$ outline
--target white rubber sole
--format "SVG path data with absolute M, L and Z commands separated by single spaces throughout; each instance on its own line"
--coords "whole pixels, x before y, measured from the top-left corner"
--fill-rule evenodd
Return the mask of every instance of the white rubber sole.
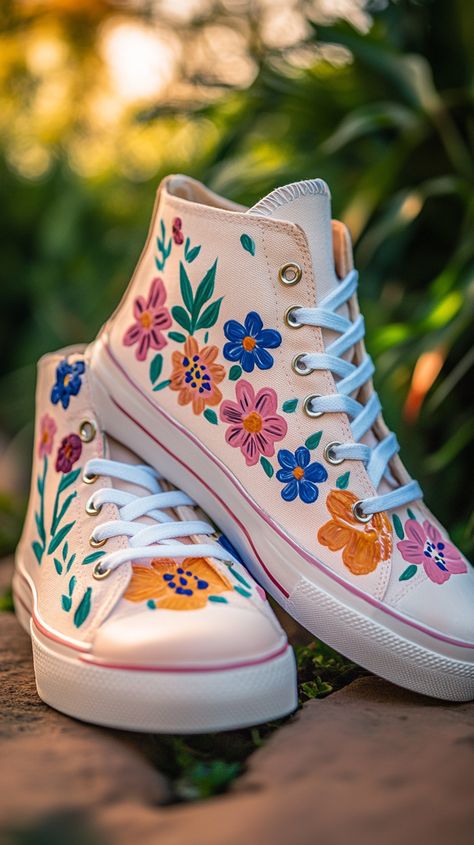
M 255 579 L 299 622 L 315 635 L 359 664 L 392 682 L 424 694 L 448 700 L 461 701 L 474 699 L 474 646 L 451 639 L 407 619 L 400 614 L 352 588 L 303 550 L 270 519 L 248 496 L 234 476 L 180 424 L 154 403 L 152 398 L 141 392 L 122 370 L 108 350 L 105 335 L 90 348 L 91 365 L 96 378 L 96 402 L 108 433 L 126 445 L 201 504 L 239 552 Z
M 47 638 L 35 623 L 33 616 L 33 599 L 27 578 L 20 576 L 18 568 L 22 566 L 18 562 L 13 584 L 15 611 L 20 624 L 31 637 L 36 684 L 40 698 L 53 708 L 83 721 L 119 729 L 160 733 L 195 734 L 243 728 L 280 718 L 293 712 L 297 706 L 296 667 L 292 649 L 288 646 L 275 655 L 251 664 L 204 671 L 126 669 L 102 666 L 88 662 L 86 654 L 77 652 Z

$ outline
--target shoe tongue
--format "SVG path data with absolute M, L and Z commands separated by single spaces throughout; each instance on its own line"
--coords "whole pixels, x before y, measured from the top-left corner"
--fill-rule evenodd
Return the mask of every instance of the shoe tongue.
M 333 240 L 331 220 L 331 196 L 327 184 L 320 178 L 292 183 L 274 190 L 249 210 L 249 214 L 280 219 L 292 222 L 300 226 L 304 231 L 308 240 L 311 254 L 316 288 L 317 305 L 338 283 L 334 262 Z

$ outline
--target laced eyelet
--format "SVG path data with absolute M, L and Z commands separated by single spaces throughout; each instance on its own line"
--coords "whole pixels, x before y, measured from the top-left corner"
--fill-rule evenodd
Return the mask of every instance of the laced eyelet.
M 322 416 L 324 412 L 320 411 L 316 412 L 312 410 L 311 405 L 313 400 L 321 397 L 321 394 L 311 394 L 306 397 L 303 401 L 303 405 L 302 405 L 304 413 L 311 418 L 318 418 Z
M 92 574 L 95 579 L 100 580 L 104 579 L 109 576 L 112 570 L 108 569 L 102 570 L 101 567 L 101 562 L 99 561 L 94 567 Z
M 97 431 L 96 425 L 93 421 L 89 420 L 82 420 L 79 426 L 79 436 L 81 440 L 85 443 L 89 443 L 95 438 Z
M 324 449 L 324 457 L 327 462 L 333 465 L 338 465 L 342 463 L 346 459 L 342 458 L 336 458 L 334 452 L 336 448 L 342 445 L 340 442 L 334 441 L 327 444 Z
M 106 538 L 99 540 L 95 538 L 93 534 L 91 534 L 89 538 L 89 543 L 92 548 L 98 548 L 102 547 L 106 544 L 107 540 L 107 538 Z
M 284 315 L 284 321 L 286 325 L 290 328 L 295 329 L 301 328 L 303 324 L 299 322 L 294 316 L 292 316 L 294 312 L 301 306 L 290 306 L 286 311 Z
M 87 514 L 91 516 L 95 516 L 99 514 L 101 510 L 102 506 L 102 504 L 98 507 L 94 505 L 93 501 L 89 500 L 88 501 L 85 506 L 86 515 Z
M 371 521 L 373 514 L 365 514 L 362 508 L 363 504 L 362 500 L 357 500 L 352 506 L 352 513 L 356 520 L 362 523 L 367 523 Z
M 302 276 L 302 268 L 295 262 L 288 262 L 281 267 L 278 272 L 278 278 L 280 282 L 286 286 L 291 286 L 297 284 L 300 280 Z
M 297 354 L 293 359 L 292 364 L 292 368 L 294 372 L 298 375 L 302 376 L 306 376 L 312 373 L 313 371 L 311 367 L 304 363 L 304 354 Z
M 87 484 L 92 484 L 96 481 L 98 477 L 96 474 L 91 474 L 89 475 L 85 472 L 83 472 L 82 477 L 83 482 Z

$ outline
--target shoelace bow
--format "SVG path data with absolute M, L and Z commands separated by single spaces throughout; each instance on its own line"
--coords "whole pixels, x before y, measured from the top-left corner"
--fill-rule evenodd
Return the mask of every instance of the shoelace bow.
M 183 538 L 215 536 L 215 528 L 208 522 L 201 520 L 178 520 L 169 515 L 166 510 L 186 506 L 196 507 L 196 503 L 181 490 L 162 491 L 159 474 L 149 466 L 128 464 L 109 459 L 93 458 L 85 464 L 84 472 L 88 477 L 104 476 L 127 482 L 145 489 L 148 493 L 142 496 L 113 487 L 103 488 L 94 491 L 86 505 L 97 512 L 106 504 L 115 504 L 119 510 L 119 518 L 101 523 L 95 527 L 92 539 L 97 543 L 118 536 L 128 536 L 128 547 L 107 553 L 97 566 L 101 576 L 128 561 L 155 558 L 213 558 L 228 563 L 239 565 L 232 554 L 215 541 L 191 543 L 180 542 Z M 142 517 L 150 517 L 155 524 L 140 522 Z
M 351 421 L 351 430 L 355 443 L 333 444 L 333 454 L 336 462 L 344 459 L 359 460 L 363 462 L 370 480 L 376 491 L 384 475 L 391 485 L 397 484 L 389 468 L 390 460 L 399 452 L 399 446 L 395 434 L 391 433 L 373 447 L 359 442 L 372 427 L 381 411 L 381 405 L 375 390 L 365 405 L 351 397 L 372 377 L 375 368 L 371 358 L 367 354 L 358 366 L 341 357 L 365 336 L 364 318 L 360 314 L 353 322 L 335 312 L 347 302 L 357 290 L 358 272 L 352 269 L 332 293 L 324 297 L 318 307 L 313 308 L 295 307 L 291 309 L 291 318 L 299 324 L 329 329 L 339 334 L 323 353 L 305 354 L 300 356 L 301 363 L 310 370 L 330 370 L 338 379 L 336 383 L 337 393 L 325 396 L 313 397 L 310 404 L 313 414 L 334 413 L 340 412 L 347 414 Z M 361 515 L 368 517 L 379 512 L 405 505 L 422 497 L 422 492 L 418 482 L 412 481 L 386 493 L 361 500 L 359 504 Z

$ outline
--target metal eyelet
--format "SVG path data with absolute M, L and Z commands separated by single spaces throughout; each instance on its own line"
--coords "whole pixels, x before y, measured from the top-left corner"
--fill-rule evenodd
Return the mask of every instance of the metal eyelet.
M 302 407 L 305 414 L 311 418 L 317 418 L 321 417 L 324 413 L 322 410 L 317 412 L 313 411 L 311 407 L 312 401 L 322 396 L 319 394 L 311 394 L 306 397 L 303 401 Z
M 95 474 L 88 475 L 87 473 L 83 472 L 82 477 L 83 482 L 87 484 L 92 484 L 97 480 L 98 476 Z
M 352 513 L 356 520 L 362 523 L 367 523 L 371 521 L 373 514 L 365 514 L 362 508 L 363 504 L 362 500 L 357 500 L 352 506 Z
M 92 548 L 98 548 L 102 547 L 106 544 L 107 540 L 107 538 L 105 538 L 101 540 L 97 540 L 92 533 L 89 538 L 89 543 Z
M 342 463 L 346 459 L 342 458 L 336 458 L 334 454 L 334 450 L 338 447 L 342 445 L 340 442 L 334 441 L 327 444 L 324 449 L 324 457 L 326 461 L 330 464 L 334 465 L 338 465 Z
M 278 278 L 280 282 L 286 286 L 292 286 L 296 284 L 301 280 L 302 274 L 302 268 L 295 262 L 288 262 L 281 267 L 278 272 Z
M 303 324 L 299 322 L 296 318 L 292 316 L 293 312 L 299 309 L 301 306 L 290 306 L 286 311 L 284 315 L 284 321 L 286 325 L 290 328 L 295 329 L 302 328 Z
M 81 440 L 85 443 L 89 443 L 95 438 L 97 431 L 96 425 L 93 421 L 89 420 L 82 420 L 79 426 L 79 436 Z
M 104 579 L 109 576 L 112 570 L 108 569 L 102 570 L 101 567 L 101 562 L 99 561 L 94 567 L 92 574 L 95 579 L 100 580 Z
M 100 512 L 102 508 L 102 504 L 98 507 L 94 505 L 94 503 L 90 500 L 86 503 L 85 508 L 85 513 L 91 516 L 97 516 Z
M 306 376 L 312 373 L 313 369 L 306 364 L 305 364 L 303 360 L 305 356 L 304 354 L 297 354 L 293 359 L 292 364 L 292 368 L 295 373 L 301 376 Z

